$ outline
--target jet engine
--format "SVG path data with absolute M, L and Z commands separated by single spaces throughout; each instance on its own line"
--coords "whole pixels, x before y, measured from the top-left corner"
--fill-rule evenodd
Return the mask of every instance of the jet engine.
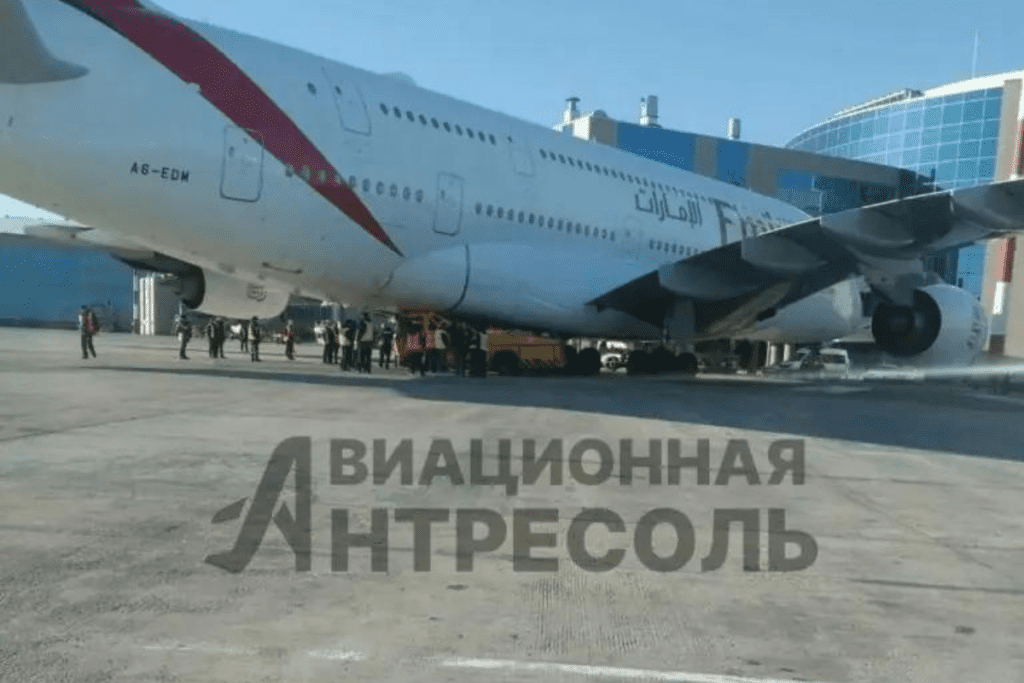
M 286 292 L 266 288 L 265 286 L 190 265 L 186 271 L 169 276 L 165 281 L 188 307 L 210 315 L 239 319 L 252 317 L 271 318 L 280 315 L 289 303 L 290 295 Z
M 978 301 L 968 291 L 946 284 L 938 284 L 914 290 L 912 306 L 883 303 L 876 308 L 872 318 L 872 334 L 880 349 L 893 356 L 911 361 L 916 365 L 942 367 L 971 365 L 982 352 L 988 336 L 988 319 Z

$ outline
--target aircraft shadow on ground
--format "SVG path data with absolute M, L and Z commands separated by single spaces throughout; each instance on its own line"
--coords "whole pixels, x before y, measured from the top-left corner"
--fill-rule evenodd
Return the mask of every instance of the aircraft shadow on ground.
M 518 377 L 460 378 L 449 375 L 410 378 L 393 374 L 309 373 L 271 369 L 196 367 L 169 368 L 108 366 L 101 369 L 112 371 L 243 379 L 307 385 L 386 389 L 413 399 L 477 404 L 513 408 L 541 408 L 739 429 L 860 442 L 879 446 L 917 449 L 1024 462 L 1024 444 L 1020 438 L 1020 419 L 1024 414 L 1024 403 L 990 401 L 944 387 L 873 384 L 849 393 L 820 392 L 812 385 L 798 385 L 723 378 L 628 378 L 623 376 L 573 377 Z M 633 439 L 675 437 L 671 425 L 635 434 Z

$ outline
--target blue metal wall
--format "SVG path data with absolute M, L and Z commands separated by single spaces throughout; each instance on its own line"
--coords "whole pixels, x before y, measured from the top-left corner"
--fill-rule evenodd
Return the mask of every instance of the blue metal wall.
M 130 331 L 133 317 L 133 288 L 132 269 L 101 252 L 45 246 L 21 237 L 2 235 L 0 239 L 0 324 L 66 327 L 76 327 L 79 307 L 83 304 L 91 305 L 96 311 L 104 328 Z

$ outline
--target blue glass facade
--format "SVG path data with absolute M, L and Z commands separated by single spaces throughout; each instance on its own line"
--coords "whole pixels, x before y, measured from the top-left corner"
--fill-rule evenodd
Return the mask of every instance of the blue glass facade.
M 995 161 L 1003 88 L 989 88 L 942 96 L 920 97 L 834 119 L 804 132 L 788 144 L 789 148 L 883 164 L 910 170 L 930 179 L 930 188 L 949 189 L 971 186 L 991 181 L 995 173 Z M 983 276 L 984 246 L 972 245 L 955 252 L 938 255 L 930 260 L 929 266 L 944 275 L 949 282 L 960 285 L 980 297 Z

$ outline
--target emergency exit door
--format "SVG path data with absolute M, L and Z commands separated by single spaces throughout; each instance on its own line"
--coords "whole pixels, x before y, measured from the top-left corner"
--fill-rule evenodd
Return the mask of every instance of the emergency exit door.
M 435 204 L 434 231 L 441 234 L 450 235 L 455 235 L 459 232 L 461 220 L 463 192 L 463 181 L 461 177 L 445 173 L 438 174 L 437 193 Z
M 255 136 L 248 131 L 228 125 L 225 129 L 224 143 L 221 194 L 226 199 L 249 202 L 256 202 L 260 198 L 262 185 L 263 148 Z

